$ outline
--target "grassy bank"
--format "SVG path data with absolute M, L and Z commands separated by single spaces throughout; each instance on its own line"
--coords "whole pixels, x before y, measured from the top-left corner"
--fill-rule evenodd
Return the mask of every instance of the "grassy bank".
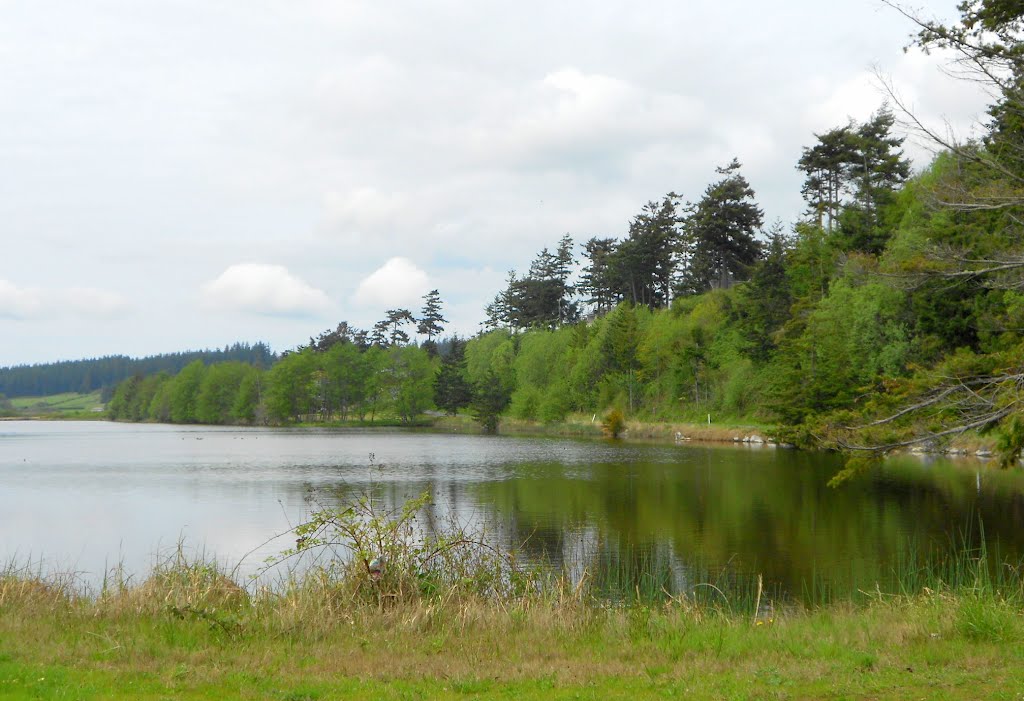
M 282 593 L 251 596 L 223 577 L 191 570 L 87 598 L 58 583 L 7 576 L 0 580 L 0 697 L 18 699 L 324 699 L 347 698 L 407 699 L 860 698 L 1017 698 L 1024 687 L 1024 617 L 1020 599 L 985 590 L 927 591 L 913 596 L 879 597 L 865 607 L 842 605 L 756 617 L 671 600 L 656 606 L 603 607 L 567 587 L 558 595 L 530 596 L 500 602 L 451 590 L 442 596 L 386 603 L 354 598 L 327 581 L 308 581 Z
M 774 426 L 749 422 L 727 422 L 708 424 L 680 422 L 653 422 L 629 420 L 626 425 L 626 432 L 621 436 L 625 440 L 650 440 L 664 442 L 693 441 L 726 442 L 736 442 L 755 435 L 767 440 L 772 434 Z M 520 420 L 504 416 L 500 421 L 499 433 L 509 435 L 539 435 L 573 437 L 598 437 L 602 435 L 601 417 L 596 415 L 572 415 L 560 422 L 546 423 Z M 480 433 L 480 426 L 467 415 L 437 417 L 433 425 L 435 429 L 447 432 Z
M 86 419 L 100 419 L 105 418 L 100 390 L 89 393 L 65 393 L 40 397 L 15 397 L 7 400 L 7 409 L 4 413 L 7 418 L 24 418 L 41 419 L 45 418 Z
M 700 422 L 627 420 L 625 433 L 619 438 L 626 441 L 648 441 L 677 444 L 690 442 L 775 444 L 779 426 L 752 420 L 723 420 L 710 423 Z M 602 437 L 601 415 L 576 415 L 568 416 L 564 421 L 547 423 L 502 417 L 498 433 L 506 435 L 568 437 Z M 947 454 L 953 457 L 989 457 L 995 453 L 997 438 L 992 434 L 980 435 L 974 430 L 954 438 L 948 446 L 920 446 L 909 452 Z M 480 426 L 467 415 L 437 417 L 431 424 L 434 429 L 442 432 L 481 433 Z
M 385 512 L 365 498 L 320 511 L 294 529 L 296 547 L 282 554 L 278 580 L 243 583 L 213 563 L 188 559 L 180 548 L 142 581 L 113 570 L 97 593 L 85 590 L 71 577 L 45 577 L 29 568 L 10 565 L 0 573 L 0 697 L 19 699 L 228 699 L 559 699 L 1017 698 L 1024 687 L 1024 581 L 1021 564 L 991 562 L 986 550 L 955 549 L 947 556 L 902 567 L 895 588 L 810 606 L 771 600 L 760 579 L 723 589 L 704 579 L 676 595 L 636 587 L 610 598 L 597 562 L 576 579 L 545 569 L 521 569 L 514 554 L 490 546 L 481 534 L 441 523 L 428 536 L 418 537 L 413 526 L 427 495 Z M 306 569 L 282 569 L 307 554 L 315 558 Z

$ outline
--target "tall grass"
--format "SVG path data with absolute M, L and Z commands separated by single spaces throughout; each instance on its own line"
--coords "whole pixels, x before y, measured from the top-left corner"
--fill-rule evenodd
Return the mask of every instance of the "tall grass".
M 799 592 L 790 592 L 756 574 L 680 560 L 665 547 L 596 547 L 591 554 L 555 567 L 543 562 L 523 566 L 516 554 L 493 546 L 484 532 L 471 530 L 457 523 L 435 524 L 428 534 L 414 522 L 427 503 L 424 496 L 386 510 L 363 496 L 338 507 L 319 507 L 307 522 L 295 528 L 296 546 L 282 553 L 271 576 L 242 582 L 237 571 L 199 554 L 189 555 L 183 543 L 162 557 L 141 581 L 117 566 L 109 572 L 98 592 L 88 590 L 74 574 L 45 573 L 39 565 L 9 563 L 0 569 L 0 608 L 15 606 L 34 611 L 81 607 L 103 616 L 160 615 L 203 623 L 229 634 L 244 625 L 322 635 L 344 621 L 405 620 L 425 625 L 439 617 L 462 622 L 496 616 L 501 618 L 545 611 L 556 618 L 584 624 L 600 611 L 683 609 L 697 615 L 719 615 L 738 621 L 771 622 L 778 617 L 839 604 L 860 606 L 919 597 L 956 598 L 964 629 L 990 640 L 1007 635 L 1000 610 L 1024 610 L 1024 567 L 987 550 L 981 523 L 978 534 L 965 529 L 945 548 L 921 554 L 908 546 L 883 581 L 850 591 L 837 587 L 829 573 L 814 572 Z M 301 557 L 313 558 L 300 568 L 292 565 Z

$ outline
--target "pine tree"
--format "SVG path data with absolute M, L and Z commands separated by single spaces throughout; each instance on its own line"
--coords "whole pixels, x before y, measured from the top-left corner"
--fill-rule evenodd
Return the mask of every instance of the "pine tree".
M 729 165 L 716 170 L 725 178 L 707 187 L 702 198 L 685 219 L 684 228 L 691 252 L 679 288 L 680 293 L 701 293 L 713 287 L 728 288 L 734 281 L 746 279 L 750 269 L 759 258 L 761 246 L 755 237 L 763 222 L 763 213 L 754 200 L 754 191 L 744 177 L 739 173 L 740 163 L 734 158 Z
M 628 235 L 609 256 L 610 276 L 618 288 L 620 298 L 652 309 L 667 305 L 670 300 L 675 256 L 679 243 L 677 208 L 679 196 L 669 192 L 660 203 L 649 201 L 630 224 Z
M 434 400 L 436 406 L 453 416 L 457 414 L 458 410 L 469 406 L 473 399 L 473 392 L 472 387 L 468 381 L 465 354 L 465 348 L 466 342 L 456 336 L 452 339 L 447 353 L 443 356 L 439 370 L 434 383 Z
M 600 315 L 609 312 L 619 300 L 619 287 L 613 275 L 611 261 L 616 249 L 615 239 L 593 237 L 584 244 L 585 257 L 590 261 L 583 269 L 579 286 L 580 291 L 586 296 L 584 303 L 592 306 L 595 312 Z
M 386 312 L 386 318 L 384 322 L 389 330 L 388 333 L 388 340 L 391 346 L 408 343 L 409 339 L 408 333 L 404 331 L 402 327 L 408 323 L 415 323 L 415 319 L 409 310 L 405 309 L 391 309 Z
M 442 305 L 438 289 L 435 289 L 423 296 L 424 304 L 421 313 L 421 317 L 417 322 L 417 331 L 419 334 L 426 335 L 429 342 L 432 342 L 435 336 L 439 336 L 448 320 L 443 317 L 441 313 Z
M 890 133 L 896 119 L 884 104 L 868 121 L 860 125 L 853 122 L 817 136 L 818 144 L 805 149 L 796 167 L 807 175 L 802 191 L 814 221 L 830 235 L 836 233 L 838 245 L 844 250 L 879 254 L 887 241 L 890 229 L 881 222 L 883 208 L 892 203 L 895 193 L 909 177 L 910 165 L 900 149 L 904 139 Z
M 807 175 L 802 189 L 802 193 L 809 206 L 809 211 L 819 227 L 831 234 L 841 211 L 841 205 L 849 189 L 848 168 L 854 152 L 852 126 L 846 125 L 816 136 L 819 142 L 812 147 L 805 147 L 796 167 Z
M 771 235 L 765 258 L 756 264 L 750 279 L 739 290 L 735 312 L 737 328 L 748 344 L 747 354 L 753 359 L 761 362 L 767 361 L 777 344 L 775 337 L 778 331 L 789 318 L 792 300 L 787 272 L 788 243 L 782 232 L 782 225 L 777 223 L 772 228 Z

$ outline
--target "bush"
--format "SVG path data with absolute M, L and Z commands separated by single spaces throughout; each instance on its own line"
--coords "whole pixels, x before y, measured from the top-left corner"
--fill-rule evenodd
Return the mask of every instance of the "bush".
M 426 531 L 416 525 L 418 515 L 430 505 L 429 492 L 393 508 L 383 508 L 366 493 L 343 506 L 329 508 L 318 503 L 309 520 L 295 528 L 296 547 L 283 553 L 278 563 L 307 552 L 315 553 L 318 563 L 315 578 L 330 580 L 349 601 L 388 605 L 460 593 L 502 600 L 521 594 L 534 587 L 530 575 L 519 570 L 513 555 L 488 544 L 482 532 L 470 530 L 454 521 Z M 305 579 L 310 581 L 312 573 L 306 572 Z
M 615 438 L 619 438 L 626 428 L 625 418 L 622 412 L 618 409 L 614 409 L 607 414 L 602 421 L 602 429 L 605 435 Z

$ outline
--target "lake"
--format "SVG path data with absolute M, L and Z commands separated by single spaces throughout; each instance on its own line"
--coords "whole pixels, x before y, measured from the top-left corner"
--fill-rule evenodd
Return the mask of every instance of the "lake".
M 181 543 L 191 554 L 201 553 L 249 575 L 259 571 L 265 560 L 295 543 L 286 531 L 309 514 L 311 495 L 325 504 L 341 503 L 363 493 L 389 507 L 427 491 L 435 502 L 431 516 L 484 526 L 503 547 L 518 547 L 524 559 L 592 573 L 628 590 L 644 572 L 656 573 L 660 587 L 680 592 L 708 580 L 721 585 L 758 575 L 778 595 L 800 601 L 822 587 L 838 593 L 870 590 L 916 559 L 955 547 L 985 545 L 1000 558 L 1020 563 L 1024 550 L 1024 474 L 997 470 L 984 463 L 908 457 L 890 460 L 882 469 L 835 490 L 825 484 L 840 464 L 834 455 L 732 445 L 656 445 L 605 441 L 444 434 L 388 429 L 280 429 L 71 422 L 0 421 L 0 562 L 30 565 L 45 572 L 76 572 L 83 583 L 94 586 L 118 563 L 139 578 Z

